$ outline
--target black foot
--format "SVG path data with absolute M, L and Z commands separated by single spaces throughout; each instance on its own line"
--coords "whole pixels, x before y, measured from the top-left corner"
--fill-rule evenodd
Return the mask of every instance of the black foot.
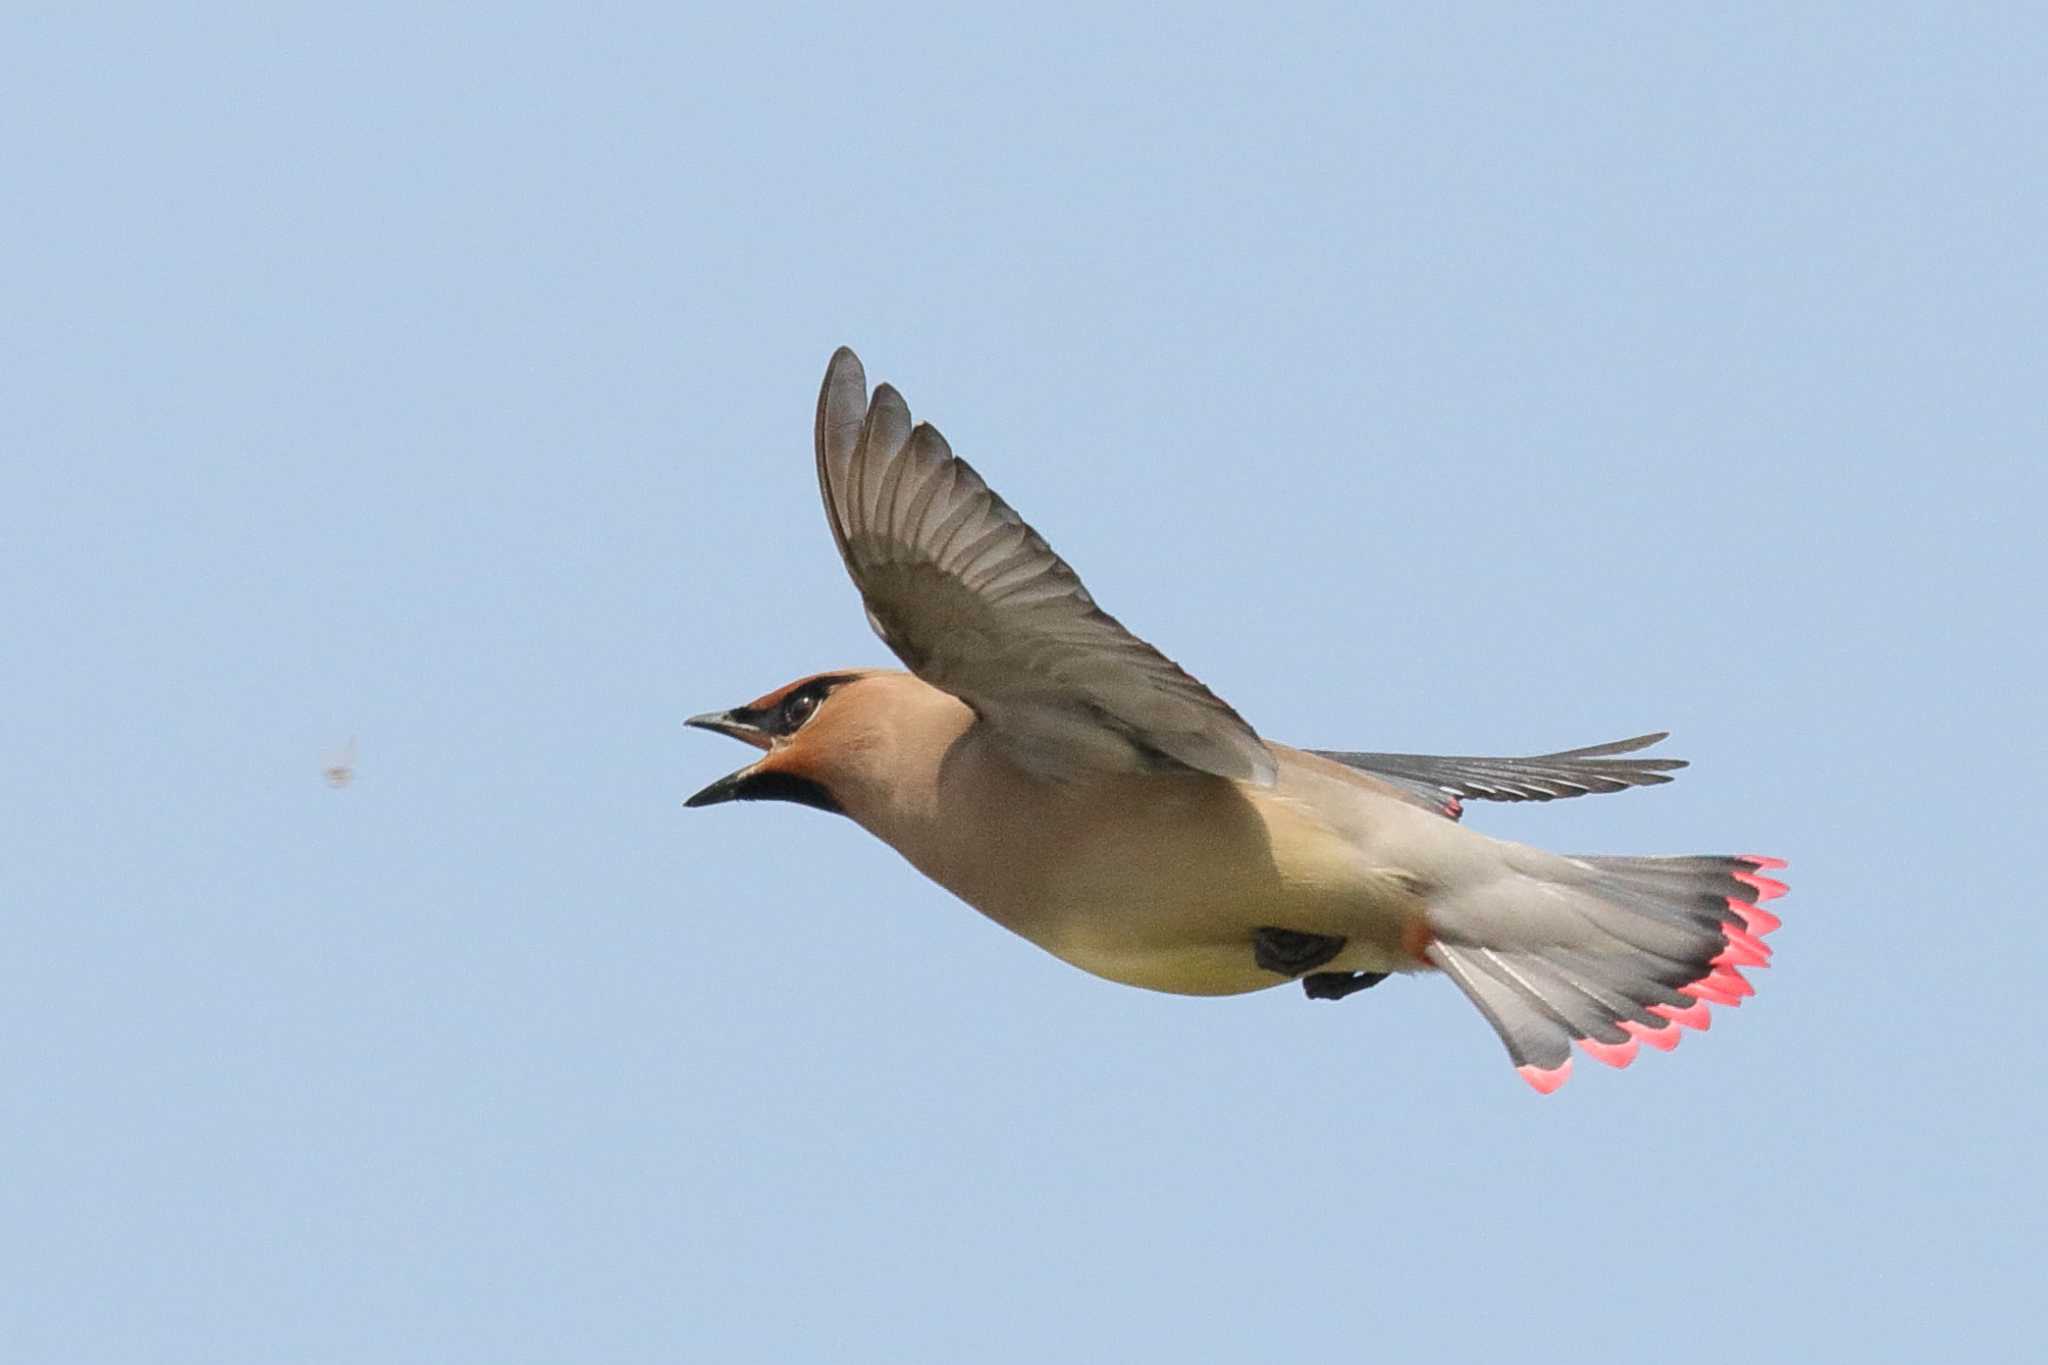
M 1296 977 L 1328 962 L 1341 951 L 1345 943 L 1343 938 L 1263 926 L 1255 931 L 1254 946 L 1255 961 L 1259 967 L 1289 977 Z
M 1321 972 L 1307 975 L 1302 980 L 1303 990 L 1309 999 L 1338 1000 L 1372 987 L 1387 979 L 1390 973 L 1378 972 L 1345 973 L 1341 972 Z

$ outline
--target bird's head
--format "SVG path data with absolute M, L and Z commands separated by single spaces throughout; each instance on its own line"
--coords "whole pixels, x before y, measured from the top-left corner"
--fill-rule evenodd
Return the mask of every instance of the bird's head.
M 814 673 L 740 706 L 687 718 L 699 731 L 714 731 L 763 750 L 761 758 L 718 780 L 685 802 L 686 806 L 716 806 L 728 800 L 787 800 L 844 815 L 879 747 L 879 727 L 890 711 L 886 680 L 904 676 L 881 669 L 853 669 L 839 673 Z

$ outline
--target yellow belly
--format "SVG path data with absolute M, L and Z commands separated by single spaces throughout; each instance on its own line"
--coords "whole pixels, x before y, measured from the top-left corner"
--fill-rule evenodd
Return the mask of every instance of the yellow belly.
M 980 857 L 923 869 L 980 911 L 1074 966 L 1113 981 L 1159 991 L 1195 995 L 1237 994 L 1281 984 L 1290 979 L 1256 964 L 1254 934 L 1266 926 L 1343 938 L 1346 947 L 1319 971 L 1405 971 L 1421 966 L 1405 947 L 1407 928 L 1421 922 L 1422 900 L 1404 873 L 1375 867 L 1354 843 L 1330 830 L 1306 807 L 1274 796 L 1248 796 L 1238 785 L 1215 779 L 1154 779 L 1135 781 L 1119 800 L 1077 806 L 1074 797 L 1057 793 L 1021 819 L 1014 807 L 988 826 Z

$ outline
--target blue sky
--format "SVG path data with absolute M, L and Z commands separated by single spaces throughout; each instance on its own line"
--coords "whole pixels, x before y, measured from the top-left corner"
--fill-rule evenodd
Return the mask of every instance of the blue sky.
M 0 24 L 0 595 L 7 796 L 0 828 L 0 1338 L 20 1361 L 1175 1360 L 1991 1357 L 2034 1338 L 2042 1210 L 2040 806 L 2047 201 L 2039 17 L 1941 6 L 1532 7 L 933 11 L 764 9 L 748 19 L 628 5 L 544 12 L 12 9 Z M 1692 768 L 1669 788 L 1535 809 L 1475 807 L 1475 827 L 1576 852 L 1766 851 L 1792 860 L 1776 967 L 1705 1037 L 1538 1099 L 1448 982 L 1407 979 L 1334 1007 L 1282 990 L 1221 1002 L 1160 997 L 1087 978 L 980 919 L 848 824 L 796 807 L 681 808 L 743 752 L 680 722 L 817 669 L 884 662 L 826 535 L 808 461 L 815 385 L 834 345 L 851 343 L 1077 566 L 1102 602 L 1280 740 L 1331 747 L 1529 753 L 1669 727 Z M 359 777 L 337 792 L 319 770 L 353 735 Z

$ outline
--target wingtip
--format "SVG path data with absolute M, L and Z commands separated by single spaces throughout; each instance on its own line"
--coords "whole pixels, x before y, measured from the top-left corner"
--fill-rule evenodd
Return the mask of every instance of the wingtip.
M 884 459 L 907 444 L 915 425 L 908 403 L 898 389 L 886 381 L 881 381 L 866 395 L 867 407 L 863 418 L 860 439 L 865 443 L 881 440 L 878 455 L 869 457 Z
M 828 407 L 838 410 L 841 423 L 848 420 L 845 409 L 851 408 L 853 417 L 859 417 L 867 402 L 867 383 L 864 369 L 858 357 L 849 347 L 839 346 L 830 357 L 820 388 L 819 416 L 822 421 Z

